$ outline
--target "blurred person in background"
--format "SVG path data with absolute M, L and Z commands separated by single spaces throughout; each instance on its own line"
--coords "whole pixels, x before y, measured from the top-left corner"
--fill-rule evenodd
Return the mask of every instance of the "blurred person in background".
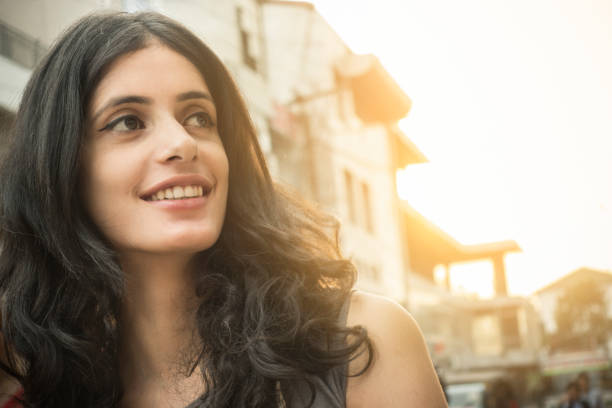
M 3 162 L 0 199 L 0 309 L 4 356 L 1 367 L 19 383 L 22 406 L 33 407 L 344 407 L 446 407 L 444 397 L 421 334 L 413 319 L 400 307 L 387 299 L 351 290 L 355 279 L 355 267 L 339 254 L 337 221 L 288 193 L 272 181 L 242 99 L 226 68 L 212 51 L 182 25 L 157 13 L 110 13 L 85 17 L 65 32 L 32 75 L 22 99 L 8 153 Z
M 580 393 L 578 383 L 575 381 L 570 381 L 566 387 L 565 394 L 562 403 L 560 404 L 560 408 L 592 408 L 588 404 L 580 400 Z
M 503 379 L 499 379 L 494 382 L 492 388 L 492 397 L 488 403 L 487 408 L 518 408 L 518 404 L 514 396 L 514 392 L 512 386 L 508 381 Z
M 588 403 L 590 408 L 603 408 L 601 393 L 598 388 L 592 388 L 590 385 L 590 379 L 589 375 L 585 372 L 580 372 L 576 380 L 579 388 L 580 396 L 580 400 L 584 402 Z

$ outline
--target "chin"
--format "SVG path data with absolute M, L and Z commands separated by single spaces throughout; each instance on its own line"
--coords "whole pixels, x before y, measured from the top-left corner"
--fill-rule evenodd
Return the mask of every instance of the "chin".
M 214 245 L 218 240 L 220 233 L 210 233 L 212 232 L 204 233 L 200 232 L 196 233 L 193 232 L 189 233 L 185 233 L 176 235 L 162 243 L 155 245 L 159 250 L 159 252 L 184 253 L 197 253 L 208 249 Z

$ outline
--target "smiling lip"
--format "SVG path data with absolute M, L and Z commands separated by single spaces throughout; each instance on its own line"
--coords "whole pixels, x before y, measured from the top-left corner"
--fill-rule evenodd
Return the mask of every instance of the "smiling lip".
M 147 203 L 161 209 L 174 210 L 187 210 L 200 208 L 204 206 L 208 201 L 210 193 L 208 195 L 188 198 L 178 199 L 171 199 L 155 201 L 147 201 Z
M 184 201 L 184 202 L 195 201 L 199 201 L 196 199 L 204 199 L 209 195 L 213 188 L 213 184 L 206 178 L 200 175 L 194 174 L 187 174 L 183 175 L 177 175 L 164 180 L 148 188 L 142 193 L 140 194 L 140 198 L 148 202 L 155 203 L 166 203 Z M 159 191 L 174 187 L 176 186 L 201 186 L 205 192 L 204 196 L 190 198 L 153 201 L 149 201 L 148 198 Z

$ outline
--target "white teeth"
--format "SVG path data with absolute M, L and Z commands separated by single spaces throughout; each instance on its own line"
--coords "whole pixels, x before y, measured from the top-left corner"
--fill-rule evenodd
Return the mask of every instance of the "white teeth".
M 173 186 L 173 195 L 175 199 L 180 199 L 184 197 L 184 192 L 183 187 L 179 186 L 175 186 L 174 188 Z
M 204 195 L 204 187 L 197 185 L 189 185 L 187 186 L 176 186 L 160 190 L 149 197 L 148 201 L 154 201 L 167 200 L 189 198 L 196 197 L 200 197 Z M 209 190 L 207 188 L 206 193 L 208 194 Z

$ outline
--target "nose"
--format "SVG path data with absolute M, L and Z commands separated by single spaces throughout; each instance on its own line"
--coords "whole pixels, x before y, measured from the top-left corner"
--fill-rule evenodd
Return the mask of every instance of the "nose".
M 156 130 L 158 143 L 157 154 L 157 161 L 164 163 L 172 161 L 193 161 L 197 158 L 198 148 L 197 142 L 189 132 L 177 121 L 173 117 L 163 121 L 163 123 Z

